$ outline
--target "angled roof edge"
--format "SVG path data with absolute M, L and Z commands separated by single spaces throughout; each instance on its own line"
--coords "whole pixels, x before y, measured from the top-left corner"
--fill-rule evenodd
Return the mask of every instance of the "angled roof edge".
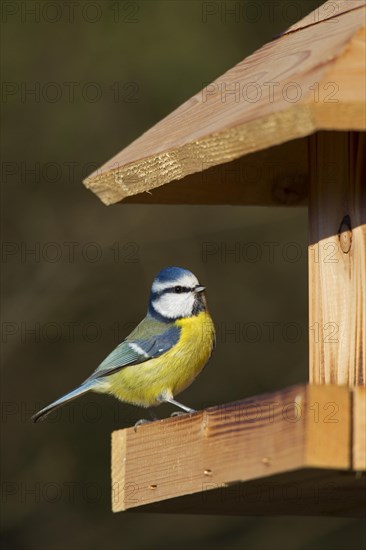
M 330 25 L 327 20 L 286 31 L 280 38 L 264 46 L 230 70 L 157 124 L 86 179 L 84 185 L 98 195 L 105 204 L 113 204 L 126 198 L 155 188 L 193 173 L 202 171 L 212 166 L 228 162 L 247 154 L 311 134 L 319 130 L 366 130 L 365 109 L 365 28 L 360 12 L 362 5 L 338 15 L 337 24 Z M 273 94 L 255 102 L 242 100 L 242 86 Z M 238 88 L 238 95 L 223 96 L 223 89 L 232 90 Z M 284 89 L 289 96 L 284 98 Z M 343 5 L 345 0 L 338 0 Z

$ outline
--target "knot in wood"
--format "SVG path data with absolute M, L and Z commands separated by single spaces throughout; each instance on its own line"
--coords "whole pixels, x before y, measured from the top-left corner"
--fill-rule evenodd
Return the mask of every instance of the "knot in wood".
M 348 254 L 351 248 L 352 244 L 352 232 L 351 223 L 349 215 L 343 217 L 338 230 L 338 237 L 341 249 L 344 254 Z

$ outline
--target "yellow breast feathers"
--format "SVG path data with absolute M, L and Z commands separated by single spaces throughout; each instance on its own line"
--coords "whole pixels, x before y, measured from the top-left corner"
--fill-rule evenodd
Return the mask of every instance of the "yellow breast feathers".
M 180 319 L 174 323 L 181 328 L 179 341 L 169 350 L 160 356 L 137 365 L 126 366 L 115 374 L 108 376 L 98 391 L 110 393 L 121 400 L 145 407 L 159 405 L 158 396 L 164 394 L 175 396 L 189 386 L 204 367 L 211 355 L 214 346 L 215 338 L 214 326 L 210 315 L 206 312 L 201 312 L 196 316 Z

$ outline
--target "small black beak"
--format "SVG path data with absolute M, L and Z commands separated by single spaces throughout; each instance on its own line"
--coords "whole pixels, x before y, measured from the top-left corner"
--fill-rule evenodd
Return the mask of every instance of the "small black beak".
M 204 291 L 205 291 L 206 287 L 205 287 L 201 285 L 197 285 L 194 290 L 195 293 L 200 293 Z

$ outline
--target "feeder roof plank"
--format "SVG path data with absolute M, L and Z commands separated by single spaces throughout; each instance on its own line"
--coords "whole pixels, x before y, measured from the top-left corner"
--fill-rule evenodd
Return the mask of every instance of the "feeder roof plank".
M 245 155 L 312 134 L 319 130 L 366 130 L 365 113 L 365 41 L 364 22 L 365 10 L 362 6 L 339 15 L 333 25 L 325 20 L 286 34 L 261 48 L 201 91 L 119 153 L 85 180 L 84 184 L 99 196 L 106 205 L 118 202 L 127 197 L 146 192 L 170 182 L 217 165 L 230 162 Z
M 365 6 L 365 0 L 328 0 L 301 20 L 294 24 L 286 30 L 284 34 L 295 31 L 308 26 L 316 24 L 322 21 L 327 21 L 331 24 L 338 23 L 338 17 L 342 14 Z

